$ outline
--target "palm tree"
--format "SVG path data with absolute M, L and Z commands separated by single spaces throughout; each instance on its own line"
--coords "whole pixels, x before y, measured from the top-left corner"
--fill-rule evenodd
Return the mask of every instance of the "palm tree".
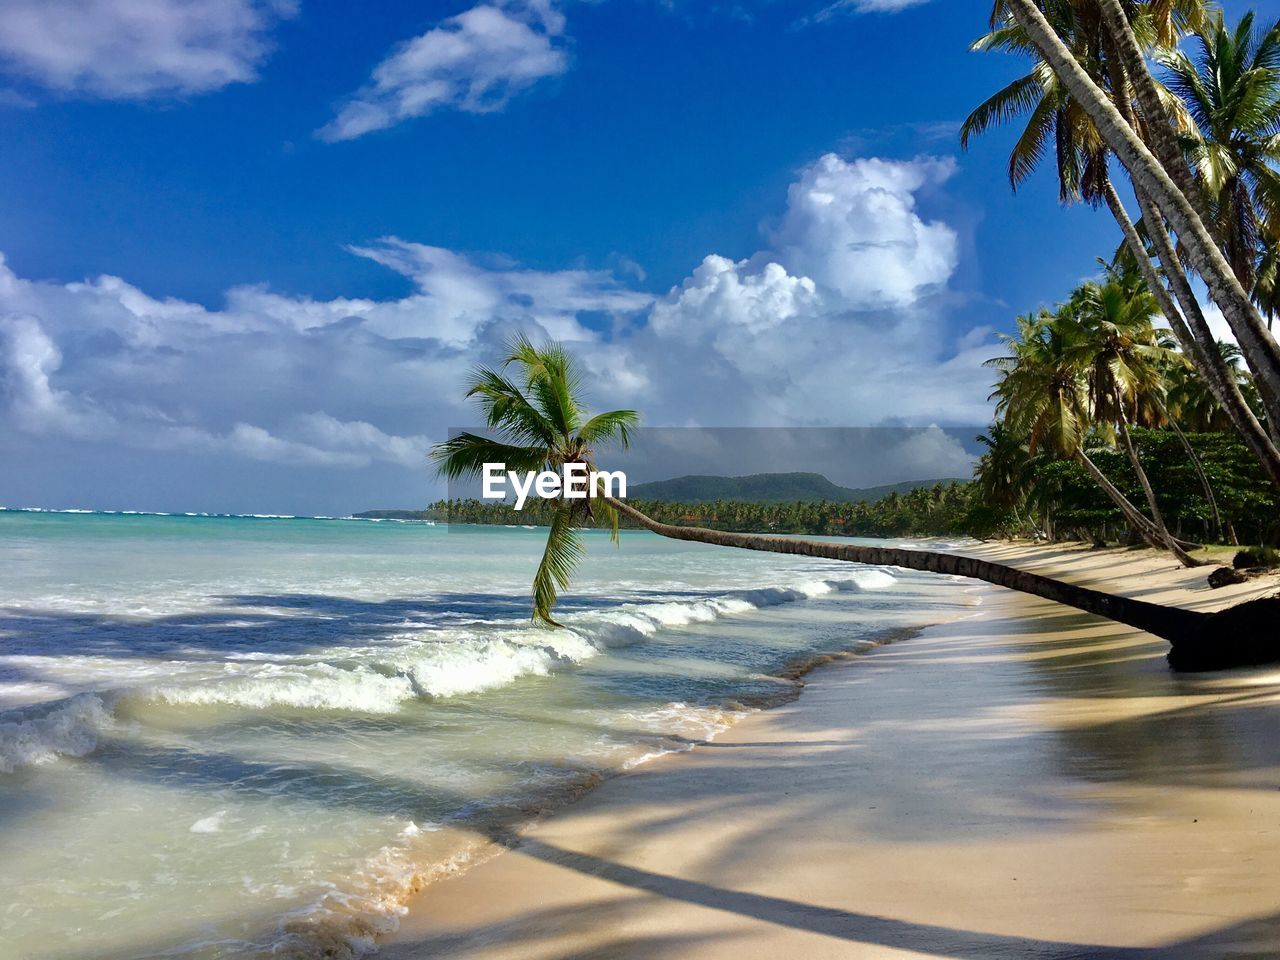
M 1062 202 L 1105 203 L 1122 230 L 1129 251 L 1185 351 L 1200 368 L 1233 424 L 1273 480 L 1280 487 L 1280 451 L 1234 386 L 1234 380 L 1213 349 L 1213 337 L 1199 303 L 1157 215 L 1138 193 L 1155 251 L 1149 253 L 1107 173 L 1110 148 L 1089 115 L 1077 104 L 1021 25 L 1013 20 L 1002 0 L 993 9 L 990 32 L 972 46 L 977 50 L 1028 54 L 1036 60 L 1032 70 L 977 107 L 961 127 L 961 144 L 966 149 L 972 137 L 1026 112 L 1031 117 L 1011 153 L 1008 176 L 1015 191 L 1044 156 L 1048 144 L 1053 143 Z M 1128 124 L 1148 137 L 1165 132 L 1161 117 L 1176 115 L 1179 129 L 1192 131 L 1194 124 L 1175 96 L 1151 80 L 1146 110 L 1157 119 L 1149 123 L 1132 102 L 1133 88 L 1095 0 L 1046 4 L 1045 14 L 1077 62 L 1086 66 L 1091 79 L 1114 101 Z M 1171 47 L 1184 30 L 1202 26 L 1207 18 L 1205 0 L 1162 0 L 1149 4 L 1143 24 L 1157 50 Z M 1153 261 L 1158 256 L 1171 289 L 1167 290 Z M 1174 175 L 1186 167 L 1169 166 Z M 1167 150 L 1177 149 L 1171 138 Z
M 559 471 L 565 464 L 579 463 L 594 472 L 594 446 L 617 442 L 625 449 L 639 416 L 634 410 L 617 410 L 588 417 L 579 400 L 581 379 L 568 353 L 558 343 L 536 348 L 524 335 L 513 339 L 501 370 L 481 367 L 474 372 L 466 396 L 480 399 L 488 428 L 502 432 L 501 442 L 463 431 L 433 449 L 432 456 L 444 476 L 452 481 L 481 474 L 486 463 L 503 463 L 510 471 Z M 551 615 L 559 590 L 568 585 L 573 568 L 584 553 L 578 526 L 601 509 L 616 541 L 618 532 L 618 516 L 610 504 L 588 499 L 562 499 L 553 518 L 547 544 L 533 581 L 534 618 L 555 625 Z M 514 365 L 520 372 L 519 382 L 511 380 L 504 372 Z
M 1065 203 L 1083 199 L 1096 205 L 1105 196 L 1101 186 L 1107 176 L 1107 147 L 1088 114 L 1074 101 L 1056 75 L 1038 56 L 1031 70 L 991 96 L 971 112 L 962 125 L 960 135 L 962 149 L 967 150 L 974 137 L 1024 114 L 1028 119 L 1012 150 L 1008 165 L 1008 179 L 1015 192 L 1051 151 L 1056 167 L 1060 200 Z M 1097 19 L 1069 4 L 1055 4 L 1050 10 L 1056 33 L 1068 43 L 1077 59 L 1101 70 L 1101 57 Z M 1035 48 L 1022 29 L 993 15 L 990 32 L 971 44 L 977 52 L 1005 52 L 1036 56 Z
M 715 530 L 661 523 L 617 498 L 603 496 L 597 500 L 654 533 L 667 538 L 742 549 L 866 564 L 895 566 L 939 574 L 969 577 L 1055 601 L 1145 630 L 1171 641 L 1170 663 L 1179 669 L 1215 669 L 1232 663 L 1267 662 L 1277 656 L 1268 631 L 1280 601 L 1259 600 L 1211 615 L 1103 593 L 1006 566 L 957 554 Z M 478 401 L 497 439 L 466 432 L 434 447 L 432 457 L 442 475 L 455 479 L 480 475 L 486 463 L 505 462 L 509 468 L 532 469 L 571 462 L 594 462 L 597 447 L 612 440 L 625 444 L 637 420 L 634 411 L 616 411 L 586 420 L 579 396 L 581 381 L 567 352 L 555 343 L 536 348 L 523 338 L 516 341 L 500 370 L 478 369 L 467 393 Z M 581 542 L 573 537 L 572 524 L 561 518 L 576 508 L 561 503 L 533 584 L 534 619 L 555 625 L 550 613 L 556 598 L 555 587 L 565 588 L 582 553 Z M 521 376 L 512 381 L 503 370 L 514 366 Z
M 1033 456 L 1042 451 L 1077 461 L 1120 511 L 1134 532 L 1152 546 L 1163 550 L 1167 544 L 1156 525 L 1141 513 L 1102 471 L 1086 450 L 1092 425 L 1092 410 L 1088 397 L 1088 383 L 1081 357 L 1087 345 L 1083 332 L 1066 307 L 1055 315 L 1046 311 L 1017 318 L 1018 336 L 1002 336 L 1011 353 L 987 362 L 1002 373 L 992 397 L 998 400 L 996 410 L 1015 432 L 1027 437 L 1029 454 Z
M 1128 274 L 1108 268 L 1106 283 L 1087 283 L 1078 288 L 1057 322 L 1074 324 L 1077 334 L 1066 358 L 1083 367 L 1095 425 L 1117 431 L 1145 497 L 1161 541 L 1185 567 L 1201 565 L 1180 546 L 1166 526 L 1153 487 L 1137 453 L 1129 427 L 1131 422 L 1137 424 L 1147 410 L 1160 409 L 1163 390 L 1161 363 L 1165 358 L 1150 319 L 1159 312 L 1156 300 L 1136 273 Z
M 1246 13 L 1232 30 L 1218 13 L 1192 34 L 1199 54 L 1194 59 L 1182 50 L 1169 51 L 1160 57 L 1167 71 L 1167 85 L 1182 99 L 1196 125 L 1182 137 L 1182 146 L 1193 171 L 1196 185 L 1203 191 L 1212 228 L 1227 259 L 1242 284 L 1251 291 L 1256 286 L 1262 215 L 1274 214 L 1280 206 L 1280 178 L 1273 166 L 1280 156 L 1280 22 L 1255 35 L 1253 12 Z
M 1204 278 L 1213 299 L 1230 325 L 1259 384 L 1269 416 L 1273 419 L 1280 411 L 1280 350 L 1197 209 L 1194 194 L 1180 188 L 1175 180 L 1185 179 L 1169 172 L 1117 106 L 1073 54 L 1033 0 L 1002 0 L 1005 11 L 1024 31 L 1072 97 L 1090 116 L 1102 137 L 1128 171 L 1140 198 L 1145 197 L 1175 230 L 1194 269 Z M 1141 48 L 1120 0 L 1097 0 L 1113 44 L 1127 53 L 1124 60 L 1139 92 L 1154 83 L 1141 58 Z M 1149 126 L 1160 137 L 1173 135 L 1157 113 Z M 1203 356 L 1195 355 L 1197 365 L 1206 361 Z M 1165 263 L 1167 273 L 1174 265 Z
M 1030 455 L 1025 437 L 1020 436 L 1001 420 L 996 420 L 985 434 L 976 436 L 976 440 L 986 448 L 975 469 L 975 480 L 985 503 L 1012 511 L 1020 528 L 1024 522 L 1019 511 L 1025 504 L 1034 484 L 1034 471 L 1036 460 Z M 1028 522 L 1036 533 L 1033 522 L 1028 517 Z

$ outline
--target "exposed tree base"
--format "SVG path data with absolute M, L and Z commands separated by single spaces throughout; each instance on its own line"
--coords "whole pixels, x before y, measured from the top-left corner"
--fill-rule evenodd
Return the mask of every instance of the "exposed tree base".
M 1275 663 L 1280 663 L 1280 595 L 1240 604 L 1209 616 L 1184 638 L 1171 639 L 1172 648 L 1166 657 L 1173 670 L 1185 672 L 1202 672 Z

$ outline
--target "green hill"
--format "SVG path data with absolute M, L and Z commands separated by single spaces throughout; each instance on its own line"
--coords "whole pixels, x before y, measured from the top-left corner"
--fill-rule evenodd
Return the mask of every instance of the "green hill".
M 713 476 L 691 476 L 628 486 L 628 499 L 688 503 L 712 502 L 718 500 L 761 503 L 777 503 L 803 501 L 860 502 L 873 502 L 893 493 L 905 493 L 918 488 L 950 483 L 950 479 L 911 481 L 860 489 L 839 486 L 818 473 L 776 473 L 735 477 Z

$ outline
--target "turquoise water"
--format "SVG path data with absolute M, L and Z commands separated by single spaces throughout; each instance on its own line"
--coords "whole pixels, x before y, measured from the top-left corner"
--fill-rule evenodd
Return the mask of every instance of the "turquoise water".
M 528 584 L 545 540 L 542 530 L 331 520 L 0 511 L 0 920 L 0 945 L 22 958 L 354 956 L 370 951 L 374 935 L 393 926 L 410 889 L 492 854 L 489 833 L 567 800 L 605 776 L 714 736 L 745 708 L 788 696 L 795 685 L 776 676 L 791 664 L 881 639 L 889 631 L 946 618 L 974 601 L 965 583 L 925 575 L 674 543 L 643 533 L 624 533 L 621 550 L 589 532 L 589 557 L 561 608 L 567 630 L 536 628 L 528 619 Z

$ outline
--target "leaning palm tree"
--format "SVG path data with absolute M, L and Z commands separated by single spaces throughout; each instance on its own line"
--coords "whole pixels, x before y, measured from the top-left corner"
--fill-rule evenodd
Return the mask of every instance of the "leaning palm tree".
M 1003 565 L 957 554 L 735 532 L 662 524 L 618 498 L 602 496 L 596 501 L 653 533 L 672 539 L 750 550 L 865 564 L 896 566 L 925 572 L 973 578 L 1047 599 L 1144 630 L 1171 641 L 1170 663 L 1177 669 L 1212 669 L 1243 663 L 1270 662 L 1280 654 L 1270 631 L 1280 600 L 1253 601 L 1216 614 L 1206 614 L 1103 593 Z M 600 447 L 611 440 L 625 445 L 637 418 L 629 409 L 587 418 L 580 397 L 581 379 L 568 353 L 556 343 L 536 348 L 524 338 L 515 341 L 501 369 L 478 368 L 467 394 L 479 402 L 494 438 L 466 432 L 434 447 L 432 457 L 443 476 L 456 479 L 481 475 L 486 463 L 505 462 L 508 468 L 534 469 L 574 462 L 594 463 Z M 565 502 L 558 508 L 534 582 L 533 618 L 554 625 L 552 612 L 558 589 L 566 588 L 583 551 L 572 525 L 574 507 Z M 614 521 L 608 514 L 602 518 L 612 529 Z
M 1210 294 L 1230 326 L 1259 385 L 1268 413 L 1273 419 L 1280 414 L 1280 347 L 1230 266 L 1199 209 L 1195 188 L 1186 186 L 1190 175 L 1180 157 L 1171 157 L 1164 143 L 1174 138 L 1158 99 L 1149 95 L 1155 84 L 1143 60 L 1142 47 L 1121 0 L 1096 0 L 1107 27 L 1109 41 L 1121 51 L 1121 62 L 1147 112 L 1150 146 L 1136 127 L 1062 40 L 1035 0 L 1001 0 L 1000 6 L 1008 18 L 1022 28 L 1073 99 L 1087 112 L 1106 143 L 1129 172 L 1136 190 L 1153 208 L 1152 224 L 1162 216 L 1176 233 L 1194 270 L 1205 280 Z M 1194 358 L 1198 365 L 1207 362 L 1199 353 Z M 1166 272 L 1173 272 L 1173 264 L 1165 262 Z
M 1165 360 L 1165 348 L 1160 344 L 1150 319 L 1158 312 L 1158 304 L 1139 276 L 1109 269 L 1105 283 L 1087 282 L 1077 289 L 1059 321 L 1073 324 L 1078 334 L 1068 353 L 1068 362 L 1074 360 L 1084 369 L 1094 424 L 1118 435 L 1142 490 L 1161 541 L 1184 567 L 1200 566 L 1169 532 L 1153 488 L 1133 441 L 1129 423 L 1138 424 L 1146 411 L 1160 409 L 1164 388 L 1161 363 Z
M 639 416 L 634 410 L 616 410 L 587 417 L 580 401 L 581 379 L 570 356 L 558 343 L 536 348 L 525 336 L 515 337 L 500 369 L 478 368 L 473 374 L 466 396 L 480 399 L 488 427 L 503 434 L 501 441 L 462 431 L 434 448 L 431 454 L 443 476 L 452 481 L 480 475 L 486 463 L 501 463 L 515 471 L 557 471 L 568 463 L 579 463 L 594 472 L 594 447 L 615 442 L 625 449 Z M 611 504 L 587 499 L 563 499 L 554 515 L 546 547 L 533 581 L 534 618 L 557 626 L 551 615 L 560 588 L 566 587 L 583 550 L 579 528 L 599 510 L 608 523 L 614 540 L 618 533 L 618 516 Z M 509 378 L 505 371 L 513 367 L 520 373 L 517 381 Z
M 972 112 L 961 128 L 961 144 L 966 148 L 973 137 L 1026 113 L 1029 118 L 1010 155 L 1009 180 L 1015 191 L 1050 151 L 1056 161 L 1060 200 L 1105 204 L 1120 226 L 1128 253 L 1140 270 L 1189 359 L 1199 367 L 1231 422 L 1274 482 L 1280 487 L 1280 450 L 1261 425 L 1213 348 L 1213 334 L 1161 220 L 1141 191 L 1137 192 L 1153 248 L 1149 252 L 1109 176 L 1111 149 L 1092 116 L 1082 108 L 1022 25 L 1012 17 L 1006 0 L 997 0 L 990 21 L 991 31 L 972 45 L 974 50 L 1010 52 L 1030 56 L 1035 61 L 1031 71 L 999 91 Z M 1122 56 L 1097 0 L 1062 0 L 1044 4 L 1044 13 L 1054 32 L 1092 82 L 1110 99 L 1126 123 L 1153 143 L 1168 133 L 1162 156 L 1181 155 L 1173 133 L 1192 134 L 1196 128 L 1190 114 L 1170 91 L 1152 80 L 1139 56 L 1136 67 Z M 1141 19 L 1141 32 L 1156 52 L 1171 50 L 1187 31 L 1203 28 L 1210 20 L 1206 0 L 1160 0 L 1148 4 Z M 1201 195 L 1184 166 L 1166 164 L 1173 174 L 1185 173 L 1181 184 L 1197 198 Z M 1129 70 L 1141 68 L 1147 83 L 1133 84 Z M 1166 130 L 1165 117 L 1174 119 L 1173 130 Z
M 1066 306 L 1054 314 L 1046 311 L 1017 318 L 1018 335 L 1002 337 L 1010 353 L 990 360 L 986 364 L 1000 370 L 1000 378 L 991 397 L 997 401 L 996 411 L 1014 431 L 1026 437 L 1031 456 L 1042 452 L 1076 461 L 1116 506 L 1133 532 L 1158 550 L 1167 546 L 1156 524 L 1146 517 L 1103 472 L 1088 452 L 1088 441 L 1096 438 L 1089 399 L 1086 366 L 1080 361 L 1087 345 L 1083 332 Z

